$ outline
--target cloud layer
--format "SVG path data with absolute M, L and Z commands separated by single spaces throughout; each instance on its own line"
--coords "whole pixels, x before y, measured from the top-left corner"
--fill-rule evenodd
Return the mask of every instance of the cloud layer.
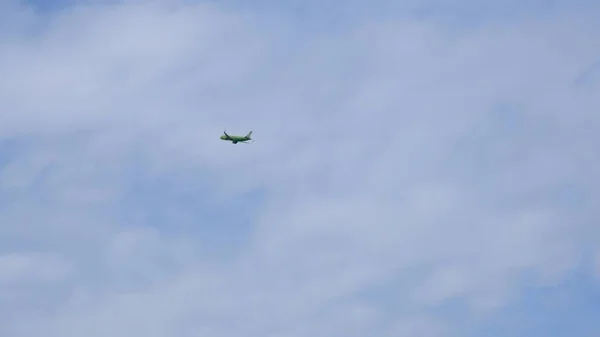
M 3 336 L 239 336 L 437 336 L 496 335 L 490 330 L 507 312 L 519 310 L 532 291 L 547 289 L 574 297 L 566 283 L 598 276 L 597 203 L 598 137 L 600 97 L 597 7 L 576 3 L 567 10 L 485 20 L 475 27 L 458 26 L 438 3 L 428 18 L 409 18 L 418 6 L 394 7 L 396 17 L 373 10 L 361 17 L 351 10 L 330 25 L 298 16 L 282 6 L 273 10 L 243 8 L 234 3 L 157 2 L 70 6 L 60 12 L 38 12 L 24 5 L 4 5 L 0 52 L 0 212 L 0 331 Z M 234 146 L 218 140 L 223 128 L 237 135 L 254 129 L 255 144 Z M 516 333 L 525 333 L 530 321 L 523 319 L 511 325 Z M 590 321 L 577 337 L 600 327 Z

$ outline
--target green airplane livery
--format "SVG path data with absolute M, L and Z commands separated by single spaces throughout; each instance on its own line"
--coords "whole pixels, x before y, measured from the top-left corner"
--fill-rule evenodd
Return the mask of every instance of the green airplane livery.
M 231 136 L 226 133 L 226 131 L 224 131 L 224 135 L 223 135 L 219 138 L 222 140 L 230 141 L 233 143 L 231 144 L 236 144 L 239 142 L 244 143 L 251 140 L 252 131 L 251 131 L 245 136 Z

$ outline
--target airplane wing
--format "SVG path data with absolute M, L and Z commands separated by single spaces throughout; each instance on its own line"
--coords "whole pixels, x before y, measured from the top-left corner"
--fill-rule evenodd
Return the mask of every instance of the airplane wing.
M 224 134 L 227 138 L 229 140 L 234 140 L 226 133 L 226 129 L 224 132 Z

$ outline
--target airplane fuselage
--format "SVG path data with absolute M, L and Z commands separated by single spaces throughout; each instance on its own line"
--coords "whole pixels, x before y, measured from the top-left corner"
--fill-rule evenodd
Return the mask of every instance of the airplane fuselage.
M 252 131 L 251 131 L 245 136 L 232 136 L 227 134 L 225 130 L 223 135 L 219 138 L 222 140 L 230 141 L 234 144 L 236 144 L 239 142 L 245 142 L 251 140 Z
M 221 140 L 230 141 L 234 144 L 236 144 L 239 142 L 244 142 L 249 140 L 251 139 L 243 136 L 228 136 L 230 137 L 225 136 L 221 136 L 220 138 Z

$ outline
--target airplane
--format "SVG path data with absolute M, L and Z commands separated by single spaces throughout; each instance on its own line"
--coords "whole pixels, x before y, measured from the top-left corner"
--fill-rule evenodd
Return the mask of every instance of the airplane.
M 226 133 L 226 131 L 224 131 L 224 135 L 223 135 L 219 138 L 222 140 L 230 141 L 233 143 L 231 144 L 236 144 L 239 142 L 245 143 L 246 142 L 253 139 L 251 139 L 252 131 L 251 131 L 245 136 L 231 136 Z

